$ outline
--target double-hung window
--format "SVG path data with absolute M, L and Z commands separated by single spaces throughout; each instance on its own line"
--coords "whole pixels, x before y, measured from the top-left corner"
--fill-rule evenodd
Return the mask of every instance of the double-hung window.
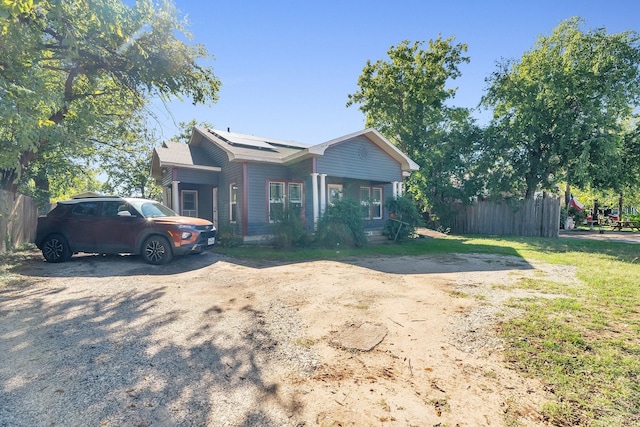
M 382 209 L 382 187 L 360 187 L 360 203 L 363 219 L 382 219 L 383 212 Z
M 182 190 L 182 205 L 181 214 L 184 216 L 193 217 L 197 217 L 198 213 L 198 192 L 194 190 Z
M 238 187 L 236 183 L 231 183 L 229 189 L 229 195 L 230 199 L 229 208 L 230 210 L 229 215 L 229 219 L 230 223 L 237 223 L 237 203 Z
M 288 183 L 288 198 L 289 206 L 292 210 L 295 215 L 300 215 L 302 208 L 302 183 Z
M 268 210 L 269 222 L 273 222 L 284 219 L 284 215 L 293 215 L 300 216 L 303 208 L 303 184 L 298 182 L 286 182 L 269 182 L 268 190 L 269 202 Z
M 370 208 L 371 204 L 371 189 L 368 187 L 360 187 L 360 203 L 362 214 L 363 219 L 371 219 L 371 212 Z
M 371 205 L 371 209 L 372 219 L 382 219 L 383 214 L 382 207 L 382 188 L 378 187 L 374 187 L 370 190 L 372 190 Z
M 282 219 L 284 212 L 285 186 L 285 182 L 269 182 L 269 222 L 273 222 Z

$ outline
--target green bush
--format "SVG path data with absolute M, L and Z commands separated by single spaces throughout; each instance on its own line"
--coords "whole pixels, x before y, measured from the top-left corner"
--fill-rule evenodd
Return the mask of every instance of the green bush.
M 238 224 L 227 223 L 222 225 L 219 224 L 217 232 L 217 245 L 223 247 L 229 248 L 233 247 L 237 247 L 243 244 L 243 238 L 240 232 Z
M 288 205 L 278 211 L 275 210 L 271 212 L 272 221 L 271 226 L 271 230 L 273 237 L 273 245 L 277 248 L 289 250 L 295 247 L 304 247 L 308 245 L 309 241 L 307 233 L 305 229 L 305 221 L 301 216 L 299 207 L 292 205 Z
M 415 205 L 410 197 L 404 196 L 393 199 L 389 199 L 385 205 L 389 213 L 390 218 L 386 222 L 384 233 L 389 239 L 400 243 L 408 238 L 413 237 L 416 233 L 416 227 L 421 223 L 421 217 Z
M 366 246 L 367 238 L 365 232 L 365 224 L 362 218 L 362 213 L 360 204 L 354 200 L 347 198 L 343 198 L 333 202 L 326 210 L 318 222 L 316 234 L 316 242 L 322 246 L 332 248 L 339 246 L 354 248 L 360 248 Z

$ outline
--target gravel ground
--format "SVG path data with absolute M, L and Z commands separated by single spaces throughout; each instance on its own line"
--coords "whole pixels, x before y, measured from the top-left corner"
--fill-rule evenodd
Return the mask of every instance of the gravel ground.
M 274 393 L 274 385 L 268 380 L 276 363 L 286 365 L 301 373 L 311 371 L 317 362 L 311 349 L 292 347 L 301 325 L 290 308 L 271 304 L 226 313 L 214 308 L 204 313 L 175 305 L 167 298 L 166 283 L 157 283 L 153 276 L 129 278 L 124 272 L 113 278 L 82 277 L 104 274 L 100 270 L 123 267 L 134 270 L 146 267 L 133 260 L 104 262 L 97 258 L 93 260 L 75 259 L 63 268 L 76 270 L 68 276 L 50 279 L 36 278 L 26 286 L 6 288 L 0 294 L 0 352 L 5 356 L 0 368 L 0 426 L 12 427 L 51 426 L 225 426 L 250 425 L 281 426 L 290 424 L 290 415 L 279 405 L 264 404 Z M 44 264 L 38 267 L 51 272 L 52 266 Z M 176 262 L 194 263 L 189 259 Z
M 77 257 L 62 265 L 45 264 L 37 254 L 27 261 L 25 270 L 14 273 L 8 286 L 0 289 L 0 353 L 5 356 L 0 368 L 0 427 L 63 426 L 233 426 L 376 425 L 383 419 L 394 425 L 456 425 L 455 416 L 467 425 L 500 425 L 502 404 L 536 396 L 532 388 L 485 356 L 502 348 L 492 329 L 498 314 L 505 315 L 501 302 L 515 295 L 507 289 L 496 291 L 490 284 L 515 281 L 511 268 L 524 275 L 541 270 L 520 259 L 508 257 L 472 256 L 454 260 L 423 257 L 344 263 L 323 262 L 281 266 L 247 266 L 209 253 L 177 260 L 165 267 L 149 266 L 136 257 Z M 385 323 L 391 332 L 377 350 L 360 356 L 331 348 L 326 338 L 347 322 L 366 318 Z M 445 386 L 450 413 L 441 414 L 441 398 L 433 410 L 433 393 L 440 394 Z M 479 305 L 474 299 L 451 296 L 452 292 L 483 296 Z M 547 272 L 558 277 L 571 276 L 565 271 Z M 375 387 L 383 392 L 382 398 L 370 394 Z M 382 403 L 383 416 L 371 414 Z M 469 381 L 481 380 L 478 392 Z M 483 374 L 486 370 L 496 373 L 489 379 Z M 439 275 L 426 274 L 435 268 Z

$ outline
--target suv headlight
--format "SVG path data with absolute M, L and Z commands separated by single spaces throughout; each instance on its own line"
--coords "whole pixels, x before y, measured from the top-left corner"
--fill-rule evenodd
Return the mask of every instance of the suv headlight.
M 177 227 L 181 232 L 181 240 L 185 240 L 189 239 L 192 235 L 192 231 L 194 227 L 189 225 L 178 225 Z

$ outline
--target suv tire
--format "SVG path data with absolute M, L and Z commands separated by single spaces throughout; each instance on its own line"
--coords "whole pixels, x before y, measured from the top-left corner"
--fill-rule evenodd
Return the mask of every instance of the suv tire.
M 156 265 L 160 265 L 168 263 L 173 258 L 171 247 L 168 240 L 164 237 L 160 236 L 149 236 L 143 243 L 141 253 L 144 260 L 148 263 Z
M 47 237 L 42 244 L 42 254 L 46 261 L 52 263 L 58 263 L 69 260 L 72 255 L 68 244 L 65 238 L 58 234 L 54 234 Z

